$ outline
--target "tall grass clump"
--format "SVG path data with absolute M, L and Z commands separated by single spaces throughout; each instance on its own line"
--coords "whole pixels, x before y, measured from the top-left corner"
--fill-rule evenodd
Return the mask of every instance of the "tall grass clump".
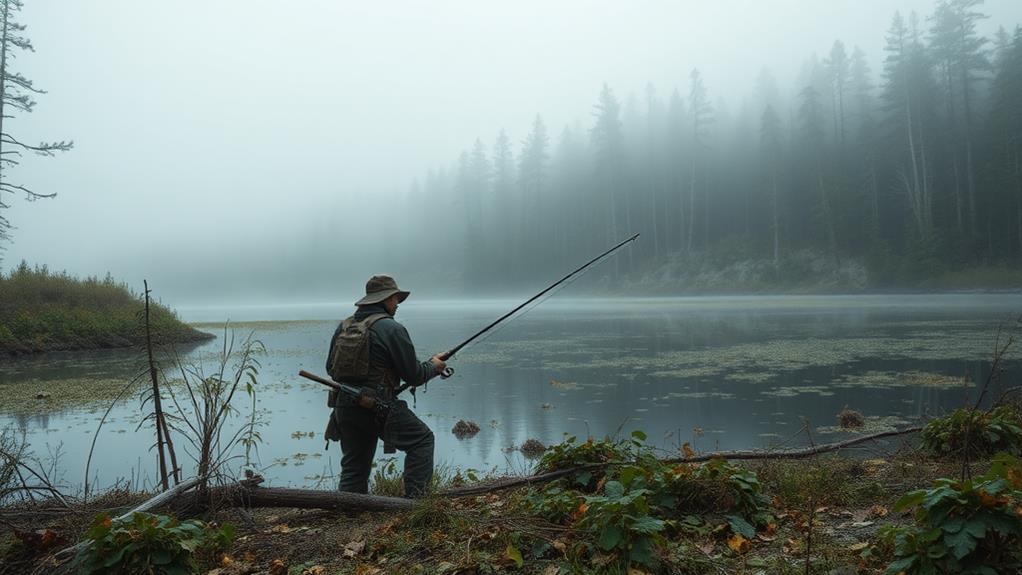
M 142 304 L 139 295 L 132 292 L 126 284 L 117 282 L 108 274 L 103 280 L 96 277 L 77 278 L 64 272 L 54 273 L 45 266 L 31 267 L 23 261 L 19 266 L 0 276 L 0 355 L 48 351 L 128 347 L 143 343 L 137 316 Z M 164 341 L 187 341 L 205 339 L 211 337 L 182 323 L 172 310 L 155 302 L 150 310 L 153 329 L 160 333 Z

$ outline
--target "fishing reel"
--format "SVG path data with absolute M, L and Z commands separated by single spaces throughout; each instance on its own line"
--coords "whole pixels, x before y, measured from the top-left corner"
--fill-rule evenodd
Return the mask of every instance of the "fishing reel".
M 443 379 L 447 379 L 451 377 L 454 373 L 454 369 L 452 367 L 448 366 L 447 365 L 440 373 L 440 377 Z

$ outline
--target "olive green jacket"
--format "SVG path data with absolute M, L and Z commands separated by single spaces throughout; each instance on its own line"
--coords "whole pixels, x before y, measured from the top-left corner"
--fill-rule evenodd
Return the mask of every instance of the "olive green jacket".
M 391 316 L 377 321 L 370 327 L 370 365 L 389 369 L 398 377 L 412 386 L 422 385 L 438 374 L 431 361 L 419 361 L 407 330 Z M 361 320 L 371 315 L 387 312 L 382 304 L 360 305 L 354 315 L 355 320 Z M 336 331 L 328 355 L 328 363 L 333 354 L 333 342 L 336 338 Z M 340 324 L 337 329 L 341 329 Z

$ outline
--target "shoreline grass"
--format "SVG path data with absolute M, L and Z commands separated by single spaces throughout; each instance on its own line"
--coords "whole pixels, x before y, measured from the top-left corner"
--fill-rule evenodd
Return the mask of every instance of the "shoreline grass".
M 56 351 L 126 348 L 141 344 L 144 340 L 140 316 L 143 306 L 140 296 L 132 292 L 125 284 L 116 282 L 109 275 L 101 280 L 95 277 L 81 279 L 64 273 L 52 273 L 45 266 L 33 268 L 24 263 L 6 274 L 0 274 L 0 355 L 17 355 Z M 175 343 L 210 339 L 214 336 L 183 323 L 172 310 L 162 304 L 153 302 L 150 306 L 150 323 L 160 343 Z

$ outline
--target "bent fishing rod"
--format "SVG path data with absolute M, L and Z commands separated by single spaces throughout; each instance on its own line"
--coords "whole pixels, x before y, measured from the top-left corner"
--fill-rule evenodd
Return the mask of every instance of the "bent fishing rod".
M 638 238 L 641 234 L 637 233 L 600 254 L 541 291 L 474 334 L 470 337 L 453 348 L 438 357 L 445 362 L 454 356 L 460 350 L 545 294 L 549 292 L 605 257 Z M 454 372 L 453 367 L 447 366 L 440 374 L 441 378 L 446 379 L 452 376 Z M 398 388 L 395 395 L 399 394 L 412 385 L 405 383 Z

